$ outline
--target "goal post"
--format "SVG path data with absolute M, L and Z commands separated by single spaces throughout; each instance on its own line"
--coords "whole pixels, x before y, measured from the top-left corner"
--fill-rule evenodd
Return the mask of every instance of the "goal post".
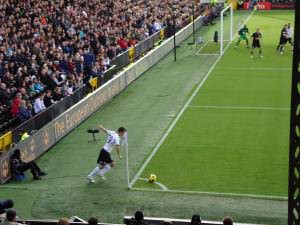
M 130 183 L 129 167 L 129 160 L 128 145 L 128 132 L 126 132 L 124 138 L 125 151 L 126 157 L 125 155 L 126 159 L 126 172 L 127 188 L 129 189 L 131 188 Z
M 214 25 L 216 28 L 215 30 L 211 29 L 210 28 L 211 31 L 206 34 L 205 33 L 203 37 L 199 37 L 197 42 L 198 48 L 196 54 L 197 55 L 213 55 L 217 56 L 221 55 L 222 56 L 226 47 L 230 44 L 233 39 L 234 28 L 233 11 L 233 6 L 234 5 L 230 4 L 224 7 L 219 13 L 219 17 L 220 19 L 218 24 Z
M 225 8 L 221 11 L 220 18 L 221 21 L 220 22 L 220 55 L 222 56 L 224 52 L 224 48 L 229 44 L 230 44 L 233 38 L 233 7 L 232 3 Z M 230 24 L 229 39 L 227 44 L 225 46 L 223 42 L 228 40 L 224 39 L 224 13 L 229 10 L 230 10 Z

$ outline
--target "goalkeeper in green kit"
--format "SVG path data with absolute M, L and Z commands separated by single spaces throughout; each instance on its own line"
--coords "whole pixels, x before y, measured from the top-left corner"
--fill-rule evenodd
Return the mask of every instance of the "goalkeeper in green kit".
M 246 42 L 247 48 L 249 48 L 249 41 L 247 37 L 247 32 L 249 35 L 249 31 L 247 26 L 245 24 L 244 27 L 240 29 L 238 33 L 239 35 L 239 39 L 235 46 L 236 49 L 237 47 L 242 40 L 245 40 Z

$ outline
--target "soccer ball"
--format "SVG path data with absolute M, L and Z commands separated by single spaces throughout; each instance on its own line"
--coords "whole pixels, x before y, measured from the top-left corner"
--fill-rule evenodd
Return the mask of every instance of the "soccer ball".
M 155 174 L 150 174 L 150 176 L 148 178 L 148 182 L 153 183 L 157 180 L 157 178 Z

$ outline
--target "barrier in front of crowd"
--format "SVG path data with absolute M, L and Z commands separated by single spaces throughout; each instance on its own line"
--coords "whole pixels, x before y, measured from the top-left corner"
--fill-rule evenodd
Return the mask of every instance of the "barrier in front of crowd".
M 30 161 L 37 158 L 61 139 L 87 118 L 124 89 L 135 80 L 172 50 L 174 45 L 172 36 L 166 40 L 158 47 L 146 53 L 145 56 L 130 65 L 117 75 L 107 82 L 102 85 L 96 90 L 84 98 L 74 105 L 74 101 L 78 100 L 84 95 L 83 88 L 74 93 L 74 95 L 66 97 L 57 104 L 53 105 L 47 110 L 39 114 L 29 121 L 18 128 L 14 132 L 14 139 L 18 140 L 18 135 L 21 131 L 33 129 L 37 131 L 23 141 L 19 143 L 12 149 L 1 155 L 0 160 L 0 184 L 4 183 L 10 179 L 10 157 L 16 147 L 22 150 L 22 156 L 24 161 Z M 189 25 L 185 27 L 176 33 L 176 38 L 178 45 L 193 33 L 193 26 L 190 22 Z M 200 17 L 195 20 L 195 28 L 198 29 L 202 24 L 202 17 Z M 159 40 L 160 31 L 156 34 Z M 141 49 L 134 52 L 143 52 Z M 152 43 L 155 44 L 155 38 Z M 128 55 L 127 56 L 127 60 L 129 60 Z
M 274 0 L 270 1 L 272 2 L 272 9 L 295 9 L 295 0 L 289 1 L 290 0 L 281 1 Z
M 0 151 L 2 151 L 6 150 L 10 148 L 12 144 L 12 132 L 10 131 L 0 137 Z
M 259 2 L 255 5 L 257 10 L 263 10 L 280 9 L 294 9 L 295 7 L 295 1 L 293 0 L 292 1 L 288 0 L 279 0 L 281 1 L 276 0 L 273 0 L 269 1 L 263 1 Z M 243 7 L 245 9 L 249 9 L 250 2 L 248 1 L 249 2 L 244 2 Z

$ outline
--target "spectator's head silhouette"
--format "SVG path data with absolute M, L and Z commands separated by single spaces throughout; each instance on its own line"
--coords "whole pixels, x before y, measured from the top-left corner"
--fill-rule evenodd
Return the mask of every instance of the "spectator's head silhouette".
M 231 217 L 225 216 L 227 217 L 224 217 L 223 221 L 223 225 L 233 225 L 233 221 Z
M 7 199 L 7 200 L 0 201 L 0 214 L 4 213 L 6 210 L 13 207 L 13 201 L 11 199 Z
M 8 209 L 6 212 L 6 220 L 10 222 L 14 221 L 16 218 L 16 211 L 13 209 Z
M 201 224 L 201 218 L 199 214 L 194 214 L 191 219 L 191 223 L 189 224 L 193 225 L 197 225 Z
M 142 211 L 136 211 L 135 214 L 135 219 L 136 221 L 140 221 L 144 220 L 144 216 Z
M 98 223 L 98 219 L 94 217 L 90 217 L 88 220 L 88 225 L 97 225 Z
M 64 218 L 60 218 L 57 224 L 58 225 L 69 225 L 69 220 L 68 219 L 63 217 Z
M 172 225 L 174 224 L 170 221 L 165 221 L 161 224 L 164 225 Z
M 21 157 L 21 153 L 20 149 L 15 149 L 13 155 L 14 158 L 20 158 Z

